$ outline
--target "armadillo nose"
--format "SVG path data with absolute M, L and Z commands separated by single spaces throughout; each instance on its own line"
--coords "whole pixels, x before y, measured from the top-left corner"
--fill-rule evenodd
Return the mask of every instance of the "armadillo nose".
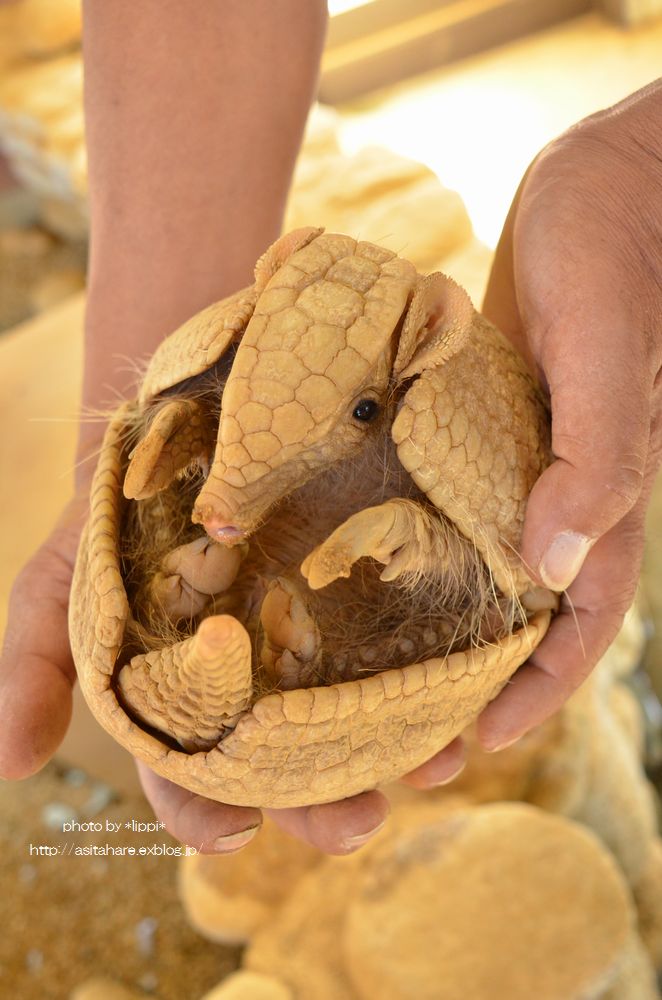
M 202 524 L 208 534 L 213 540 L 229 546 L 239 544 L 244 540 L 245 534 L 244 530 L 231 523 L 228 515 L 209 504 L 201 503 L 196 503 L 192 513 L 192 523 Z
M 244 540 L 244 531 L 241 529 L 215 516 L 211 516 L 204 519 L 202 523 L 209 536 L 216 541 L 226 545 L 231 546 L 238 544 Z

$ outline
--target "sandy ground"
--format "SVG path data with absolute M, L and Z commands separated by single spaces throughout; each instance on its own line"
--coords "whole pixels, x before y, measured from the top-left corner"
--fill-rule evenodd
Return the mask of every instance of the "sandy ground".
M 187 925 L 176 892 L 177 857 L 139 855 L 139 849 L 182 850 L 163 830 L 142 832 L 124 829 L 124 824 L 154 823 L 152 812 L 142 798 L 126 796 L 114 800 L 109 787 L 85 778 L 84 772 L 64 769 L 52 763 L 40 775 L 18 785 L 3 783 L 0 787 L 0 927 L 0 996 L 20 1000 L 65 1000 L 73 988 L 91 975 L 108 977 L 161 1000 L 196 1000 L 237 966 L 239 951 L 207 943 Z M 61 826 L 73 821 L 98 824 L 102 831 L 68 833 Z M 134 857 L 99 854 L 110 847 L 116 850 L 134 848 Z M 119 824 L 120 832 L 106 829 L 107 824 Z

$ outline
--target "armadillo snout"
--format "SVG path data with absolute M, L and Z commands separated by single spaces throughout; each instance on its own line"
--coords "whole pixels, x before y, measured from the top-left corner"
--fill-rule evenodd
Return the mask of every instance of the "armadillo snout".
M 245 534 L 243 530 L 216 517 L 213 516 L 203 519 L 202 523 L 209 536 L 216 541 L 229 546 L 236 545 L 240 543 L 244 540 Z
M 245 537 L 245 531 L 231 522 L 230 517 L 224 515 L 209 504 L 203 504 L 197 503 L 194 508 L 192 516 L 192 522 L 202 524 L 208 534 L 213 540 L 229 546 L 241 543 Z

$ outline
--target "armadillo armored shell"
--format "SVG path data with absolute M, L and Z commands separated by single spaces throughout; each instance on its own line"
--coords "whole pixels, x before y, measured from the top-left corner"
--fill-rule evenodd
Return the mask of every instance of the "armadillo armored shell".
M 420 276 L 410 263 L 387 250 L 343 236 L 305 228 L 282 238 L 258 261 L 254 285 L 203 311 L 164 341 L 149 365 L 137 399 L 118 408 L 108 428 L 92 485 L 90 515 L 80 543 L 70 606 L 71 642 L 83 694 L 97 719 L 119 743 L 161 775 L 199 794 L 231 804 L 279 808 L 337 800 L 386 783 L 417 767 L 457 736 L 494 697 L 545 636 L 554 600 L 534 589 L 517 556 L 527 494 L 550 460 L 548 411 L 534 381 L 504 337 L 474 310 L 466 294 L 444 275 Z M 370 578 L 375 609 L 382 593 L 405 594 L 410 612 L 454 545 L 477 564 L 501 602 L 519 610 L 509 629 L 480 633 L 458 649 L 458 627 L 445 652 L 425 655 L 410 641 L 414 656 L 386 669 L 361 669 L 323 677 L 326 634 L 310 609 L 319 596 Z M 166 553 L 138 599 L 124 537 L 129 523 L 141 525 L 140 510 L 169 512 L 165 497 L 187 495 L 182 521 L 170 534 L 183 544 Z M 363 458 L 352 503 L 343 499 L 343 471 L 367 453 L 366 434 L 378 435 L 380 453 L 393 452 L 390 492 L 362 504 L 361 484 L 373 474 Z M 296 566 L 281 577 L 262 553 L 275 540 L 316 528 L 316 517 L 325 530 L 294 555 Z M 172 618 L 172 633 L 155 637 L 143 609 L 151 601 Z M 197 398 L 190 388 L 211 375 L 218 407 L 207 406 L 210 382 Z M 358 661 L 363 635 L 350 629 L 350 660 Z M 305 517 L 312 496 L 323 514 Z M 327 623 L 335 618 L 321 598 Z

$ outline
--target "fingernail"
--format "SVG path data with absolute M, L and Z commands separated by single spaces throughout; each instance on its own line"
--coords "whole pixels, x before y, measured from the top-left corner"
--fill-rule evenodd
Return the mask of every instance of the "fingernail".
M 349 850 L 354 850 L 365 844 L 385 826 L 386 820 L 385 818 L 380 824 L 371 830 L 365 833 L 351 837 L 345 838 L 342 842 L 342 848 Z
M 486 752 L 491 753 L 495 753 L 503 750 L 517 743 L 521 738 L 521 736 L 517 736 L 490 748 L 486 748 Z
M 214 842 L 214 850 L 221 853 L 230 853 L 243 847 L 252 840 L 260 828 L 260 824 L 240 832 L 222 837 L 217 838 Z
M 539 568 L 539 574 L 546 586 L 555 591 L 562 591 L 568 588 L 580 571 L 586 557 L 595 540 L 577 532 L 567 531 L 558 535 L 549 546 L 541 561 Z
M 466 766 L 466 761 L 464 761 L 456 771 L 449 776 L 439 781 L 432 782 L 427 786 L 430 788 L 442 787 L 443 786 L 449 784 L 459 777 L 459 776 L 464 770 Z

